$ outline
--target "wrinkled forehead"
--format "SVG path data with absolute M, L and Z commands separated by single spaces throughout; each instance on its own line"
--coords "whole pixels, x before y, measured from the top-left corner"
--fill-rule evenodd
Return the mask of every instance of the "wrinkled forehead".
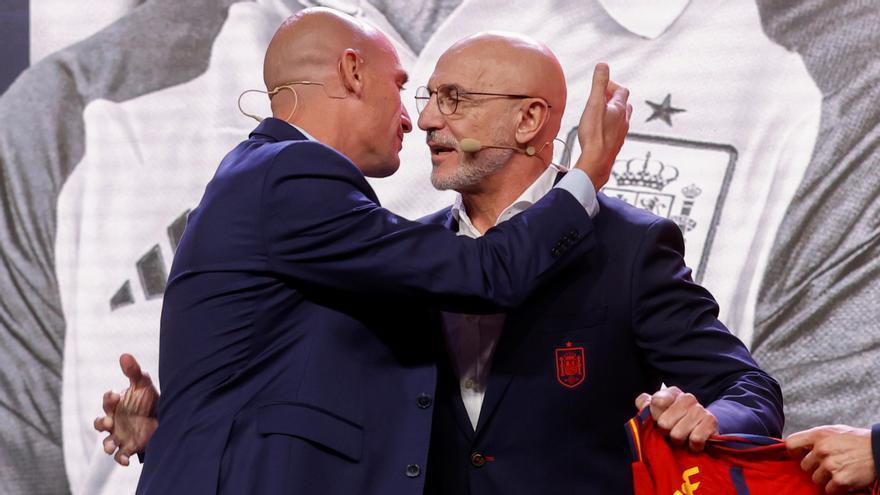
M 451 50 L 443 54 L 438 61 L 427 85 L 432 90 L 442 85 L 454 85 L 462 89 L 478 91 L 495 91 L 505 89 L 506 86 L 514 86 L 517 78 L 510 66 L 504 58 L 478 50 Z

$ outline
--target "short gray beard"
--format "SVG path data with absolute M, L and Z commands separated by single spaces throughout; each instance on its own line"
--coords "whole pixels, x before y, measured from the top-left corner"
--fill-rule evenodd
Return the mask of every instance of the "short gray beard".
M 443 176 L 438 176 L 436 169 L 431 172 L 431 184 L 438 190 L 454 190 L 459 192 L 472 189 L 489 176 L 500 170 L 509 162 L 515 151 L 507 149 L 486 148 L 475 154 L 460 153 L 460 165 L 451 175 Z M 436 133 L 428 137 L 437 143 L 457 147 L 457 143 L 444 139 Z

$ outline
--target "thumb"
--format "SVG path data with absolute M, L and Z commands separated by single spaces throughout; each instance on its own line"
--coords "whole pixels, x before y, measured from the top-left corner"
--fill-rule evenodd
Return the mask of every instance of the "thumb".
M 124 375 L 130 379 L 130 387 L 135 387 L 143 381 L 144 375 L 139 364 L 132 355 L 125 353 L 120 356 L 120 366 Z

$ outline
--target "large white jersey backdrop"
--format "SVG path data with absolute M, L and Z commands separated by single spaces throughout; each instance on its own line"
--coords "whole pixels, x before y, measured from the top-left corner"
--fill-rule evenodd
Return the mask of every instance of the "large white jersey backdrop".
M 518 31 L 544 42 L 556 53 L 565 69 L 569 92 L 560 138 L 568 144 L 555 143 L 556 163 L 570 163 L 579 155 L 575 128 L 587 97 L 594 62 L 608 61 L 614 79 L 631 88 L 632 128 L 604 192 L 679 223 L 686 239 L 686 259 L 696 278 L 713 293 L 721 305 L 721 319 L 748 344 L 752 340 L 757 300 L 777 231 L 811 161 L 820 126 L 823 97 L 800 55 L 773 42 L 765 32 L 755 1 L 681 0 L 664 2 L 613 0 L 464 0 L 434 25 L 418 27 L 418 44 L 385 2 L 328 2 L 378 26 L 392 38 L 412 81 L 402 96 L 415 120 L 414 89 L 426 83 L 439 56 L 457 39 L 484 30 Z M 241 90 L 261 87 L 261 66 L 264 49 L 281 20 L 310 2 L 260 0 L 232 3 L 206 54 L 205 69 L 187 79 L 127 99 L 93 99 L 83 106 L 84 151 L 58 194 L 54 258 L 65 328 L 61 403 L 64 463 L 71 492 L 78 494 L 132 493 L 141 466 L 118 467 L 101 450 L 100 435 L 91 428 L 104 390 L 125 386 L 116 360 L 121 352 L 133 353 L 147 370 L 158 370 L 158 324 L 167 273 L 189 209 L 195 206 L 221 158 L 256 125 L 236 111 L 235 102 Z M 405 138 L 400 171 L 389 179 L 370 180 L 385 207 L 413 219 L 451 204 L 452 194 L 436 192 L 429 183 L 430 163 L 423 132 L 417 129 Z M 267 103 L 256 96 L 244 98 L 245 107 L 266 116 Z M 846 420 L 836 413 L 824 417 L 828 422 Z M 39 34 L 51 40 L 51 31 Z

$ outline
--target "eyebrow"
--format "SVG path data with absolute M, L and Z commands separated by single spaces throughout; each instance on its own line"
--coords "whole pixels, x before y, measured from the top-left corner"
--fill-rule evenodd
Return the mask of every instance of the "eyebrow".
M 457 91 L 466 91 L 462 86 L 457 83 L 442 83 L 444 84 L 439 84 L 435 86 L 435 91 L 441 87 L 444 87 L 454 89 Z
M 404 71 L 403 71 L 399 73 L 398 78 L 400 80 L 400 84 L 403 85 L 407 84 L 409 81 L 409 74 Z

